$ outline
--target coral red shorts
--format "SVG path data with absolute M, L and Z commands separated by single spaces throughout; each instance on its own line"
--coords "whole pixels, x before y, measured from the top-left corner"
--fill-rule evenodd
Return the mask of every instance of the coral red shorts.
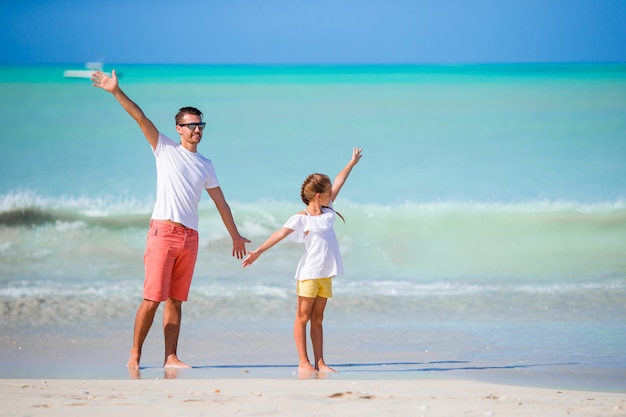
M 198 252 L 198 231 L 166 221 L 156 220 L 151 220 L 144 257 L 145 276 L 143 297 L 148 300 L 161 302 L 171 298 L 180 301 L 186 301 L 188 296 Z

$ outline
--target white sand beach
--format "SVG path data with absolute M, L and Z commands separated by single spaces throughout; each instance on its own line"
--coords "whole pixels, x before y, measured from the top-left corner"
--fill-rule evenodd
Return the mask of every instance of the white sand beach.
M 298 380 L 274 379 L 215 379 L 193 380 L 169 379 L 111 380 L 61 379 L 38 380 L 28 379 L 3 379 L 0 385 L 0 399 L 3 415 L 12 416 L 120 416 L 149 415 L 153 416 L 256 415 L 289 416 L 322 416 L 331 415 L 354 416 L 378 416 L 383 415 L 448 417 L 453 416 L 626 416 L 626 394 L 601 392 L 559 390 L 453 380 L 346 380 L 320 379 Z

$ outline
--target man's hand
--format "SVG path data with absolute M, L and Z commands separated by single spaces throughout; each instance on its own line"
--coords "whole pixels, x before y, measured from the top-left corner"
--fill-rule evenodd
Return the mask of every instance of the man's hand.
M 237 257 L 237 259 L 243 259 L 247 252 L 245 246 L 247 243 L 251 243 L 251 241 L 244 237 L 240 236 L 237 238 L 233 239 L 233 246 L 232 255 Z
M 115 70 L 112 70 L 112 74 L 111 77 L 104 73 L 100 71 L 95 71 L 91 77 L 92 85 L 99 88 L 109 92 L 113 92 L 118 86 L 118 79 Z

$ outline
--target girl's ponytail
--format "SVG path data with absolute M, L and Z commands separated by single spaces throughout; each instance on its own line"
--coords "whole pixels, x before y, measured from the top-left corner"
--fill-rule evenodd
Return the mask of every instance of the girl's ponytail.
M 312 198 L 318 193 L 322 194 L 332 188 L 332 183 L 330 179 L 326 174 L 315 173 L 308 176 L 304 181 L 301 187 L 301 198 L 304 204 L 308 205 Z M 344 217 L 340 213 L 329 207 L 323 206 L 332 210 L 345 222 Z

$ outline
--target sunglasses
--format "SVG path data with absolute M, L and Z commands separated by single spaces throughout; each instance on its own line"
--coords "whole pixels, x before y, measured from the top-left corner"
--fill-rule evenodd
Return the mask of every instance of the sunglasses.
M 178 126 L 184 126 L 188 127 L 192 131 L 196 129 L 197 126 L 198 128 L 199 126 L 200 130 L 204 130 L 206 124 L 205 122 L 201 122 L 199 123 L 192 123 L 178 124 Z

